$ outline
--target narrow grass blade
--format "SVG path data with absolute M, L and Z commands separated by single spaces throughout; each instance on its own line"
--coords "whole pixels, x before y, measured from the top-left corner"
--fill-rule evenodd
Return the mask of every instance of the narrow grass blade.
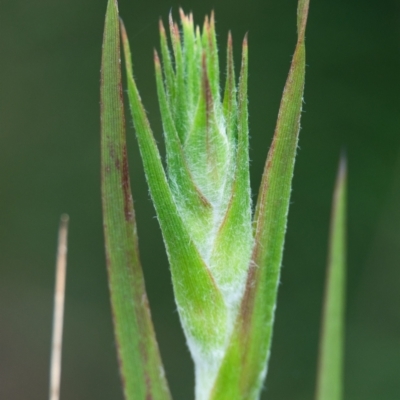
M 185 86 L 184 56 L 182 53 L 182 48 L 180 32 L 177 24 L 174 23 L 172 19 L 172 14 L 170 14 L 169 19 L 171 39 L 173 49 L 175 64 L 175 73 L 176 77 L 175 92 L 175 103 L 174 107 L 177 130 L 182 143 L 184 143 L 187 132 L 187 122 L 188 117 L 187 112 L 187 94 Z
M 54 303 L 53 324 L 51 357 L 50 376 L 50 387 L 49 400 L 60 400 L 61 367 L 62 345 L 65 293 L 67 261 L 67 241 L 69 217 L 64 214 L 61 218 L 59 230 L 57 255 L 56 270 L 56 281 L 54 295 Z
M 237 137 L 237 123 L 236 119 L 237 111 L 236 86 L 235 81 L 235 74 L 234 70 L 233 53 L 232 39 L 231 32 L 228 33 L 227 52 L 227 62 L 226 79 L 224 95 L 223 102 L 223 109 L 227 127 L 227 135 L 229 140 L 233 143 Z
M 260 189 L 254 220 L 254 229 L 255 243 L 244 297 L 233 335 L 214 388 L 212 399 L 225 400 L 235 399 L 248 400 L 257 399 L 265 377 L 272 336 L 272 331 L 286 227 L 295 157 L 297 147 L 303 96 L 305 68 L 305 30 L 309 4 L 309 0 L 300 0 L 298 6 L 298 40 L 283 94 L 273 141 L 267 159 Z
M 165 80 L 167 89 L 168 96 L 173 104 L 175 103 L 175 88 L 174 83 L 175 75 L 172 63 L 170 52 L 168 46 L 167 37 L 163 23 L 161 18 L 159 22 L 160 40 L 160 44 L 163 63 Z
M 184 328 L 188 337 L 193 338 L 199 343 L 206 343 L 210 344 L 219 343 L 223 338 L 223 332 L 217 328 L 224 325 L 222 321 L 226 320 L 226 308 L 221 294 L 216 286 L 212 276 L 182 221 L 177 208 L 163 168 L 159 152 L 156 144 L 134 80 L 130 62 L 131 56 L 128 40 L 122 24 L 121 28 L 126 62 L 129 102 L 146 176 L 164 238 L 170 264 L 176 299 Z M 210 321 L 216 321 L 210 329 Z
M 156 400 L 171 400 L 152 323 L 145 288 L 143 274 L 139 259 L 135 217 L 130 185 L 126 146 L 124 113 L 120 64 L 120 43 L 118 10 L 116 0 L 109 0 L 106 16 L 103 47 L 101 77 L 101 160 L 103 217 L 109 285 L 120 369 L 124 393 L 126 400 L 144 400 L 150 398 Z
M 331 227 L 329 245 L 329 251 L 325 292 L 325 301 L 323 311 L 323 320 L 322 324 L 316 396 L 316 400 L 341 400 L 343 397 L 343 363 L 344 341 L 344 319 L 345 297 L 345 247 L 346 235 L 345 231 L 346 219 L 346 179 L 347 172 L 346 163 L 346 159 L 342 156 L 339 167 L 333 201 L 331 221 Z

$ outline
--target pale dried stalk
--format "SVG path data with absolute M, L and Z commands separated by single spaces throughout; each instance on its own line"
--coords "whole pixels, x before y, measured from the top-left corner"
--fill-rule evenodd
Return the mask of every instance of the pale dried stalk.
M 62 215 L 60 222 L 58 241 L 56 268 L 56 277 L 54 299 L 53 324 L 51 356 L 50 377 L 50 383 L 49 400 L 59 400 L 60 396 L 61 361 L 62 351 L 63 316 L 64 315 L 65 293 L 67 248 L 67 243 L 68 225 L 69 219 L 68 215 Z

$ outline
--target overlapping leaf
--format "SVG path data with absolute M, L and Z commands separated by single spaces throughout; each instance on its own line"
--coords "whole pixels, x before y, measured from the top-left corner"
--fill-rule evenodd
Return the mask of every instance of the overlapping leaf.
M 226 308 L 221 294 L 214 281 L 212 276 L 187 230 L 179 213 L 166 177 L 155 141 L 133 77 L 130 60 L 131 56 L 128 40 L 124 29 L 122 27 L 122 34 L 127 71 L 128 91 L 131 111 L 141 153 L 146 176 L 163 235 L 169 259 L 174 287 L 175 297 L 187 337 L 194 339 L 198 344 L 202 344 L 207 348 L 221 342 L 224 337 L 223 327 L 226 316 Z M 178 44 L 175 44 L 174 50 L 179 53 Z
M 271 344 L 272 332 L 286 226 L 294 165 L 299 133 L 304 84 L 305 66 L 305 30 L 309 4 L 309 0 L 300 0 L 298 7 L 298 40 L 283 95 L 272 145 L 268 154 L 257 203 L 254 221 L 254 229 L 255 243 L 244 296 L 234 332 L 213 391 L 213 400 L 245 399 L 249 400 L 258 398 L 265 374 Z

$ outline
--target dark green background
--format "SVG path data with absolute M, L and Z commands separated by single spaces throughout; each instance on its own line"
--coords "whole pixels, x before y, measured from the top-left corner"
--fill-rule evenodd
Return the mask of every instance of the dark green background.
M 55 253 L 59 214 L 67 211 L 71 216 L 62 388 L 61 400 L 121 399 L 107 288 L 101 220 L 99 150 L 99 78 L 102 35 L 106 0 L 0 0 L 0 398 L 4 400 L 43 400 L 47 395 Z M 345 400 L 400 400 L 400 81 L 400 8 L 397 0 L 318 0 L 311 0 L 307 40 L 307 63 L 305 101 L 299 150 L 296 166 L 270 369 L 263 398 L 274 400 L 313 399 L 331 196 L 340 148 L 346 146 L 349 159 L 349 252 Z M 138 85 L 160 144 L 162 140 L 152 64 L 152 48 L 158 45 L 158 16 L 166 19 L 171 7 L 175 16 L 179 5 L 194 12 L 197 23 L 214 7 L 220 46 L 224 46 L 229 28 L 233 33 L 237 66 L 240 58 L 240 41 L 249 30 L 250 72 L 249 80 L 252 175 L 253 193 L 257 191 L 295 41 L 296 0 L 199 1 L 120 0 L 120 9 L 130 36 Z M 193 399 L 193 368 L 179 325 L 168 268 L 159 229 L 149 197 L 132 129 L 128 133 L 131 174 L 143 265 L 157 334 L 175 400 Z

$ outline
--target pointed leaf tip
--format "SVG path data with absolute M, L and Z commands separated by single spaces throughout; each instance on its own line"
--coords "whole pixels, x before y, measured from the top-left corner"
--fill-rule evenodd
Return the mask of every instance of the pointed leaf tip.
M 248 32 L 246 32 L 244 37 L 243 42 L 242 44 L 243 48 L 247 48 L 248 46 Z
M 306 16 L 308 8 L 308 0 L 300 0 L 299 7 L 301 18 L 299 18 L 300 24 L 299 36 L 281 101 L 274 137 L 266 162 L 254 215 L 254 244 L 252 258 L 249 268 L 245 294 L 242 301 L 242 308 L 236 323 L 235 331 L 214 387 L 212 400 L 229 400 L 233 398 L 257 398 L 264 378 L 270 349 L 280 274 L 280 270 L 290 198 L 292 177 L 297 147 L 304 87 L 305 53 L 304 37 Z M 241 94 L 247 91 L 246 79 L 239 79 L 238 108 L 245 105 L 246 97 Z M 241 75 L 247 78 L 247 34 L 243 41 L 242 69 Z M 235 370 L 239 371 L 237 388 L 224 380 Z M 243 125 L 246 125 L 247 109 L 243 107 Z
M 347 173 L 346 156 L 342 153 L 339 163 L 332 205 L 328 258 L 323 310 L 317 380 L 316 400 L 341 400 L 343 396 L 343 369 L 345 312 L 346 250 L 346 177 Z
M 163 18 L 159 18 L 159 30 L 161 35 L 165 35 L 165 30 L 164 25 L 162 19 Z
M 214 10 L 212 10 L 210 16 L 210 25 L 213 30 L 215 26 L 215 14 Z
M 180 6 L 179 8 L 179 12 L 182 23 L 186 23 L 187 21 L 187 17 L 184 12 L 182 8 Z
M 228 39 L 227 44 L 228 48 L 231 48 L 233 44 L 232 35 L 230 29 L 228 32 Z
M 156 49 L 154 49 L 154 60 L 156 68 L 160 68 L 161 66 L 159 57 L 158 53 Z

